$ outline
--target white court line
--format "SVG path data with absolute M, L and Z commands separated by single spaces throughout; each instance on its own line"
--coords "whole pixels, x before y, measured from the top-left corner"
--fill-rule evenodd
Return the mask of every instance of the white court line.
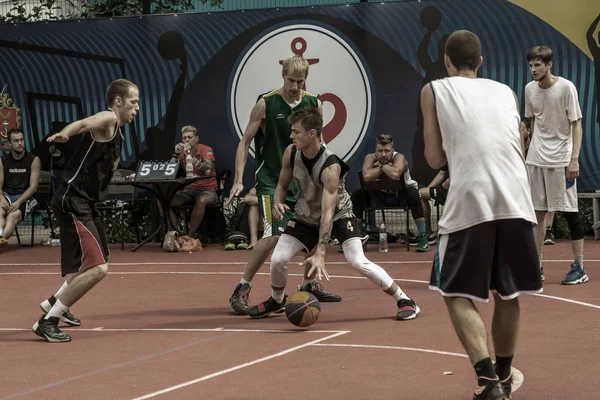
M 285 329 L 275 329 L 271 330 L 267 329 L 245 329 L 223 328 L 223 327 L 207 329 L 197 328 L 105 328 L 101 327 L 93 328 L 61 327 L 61 330 L 68 330 L 88 332 L 233 332 L 256 333 L 320 333 L 318 334 L 327 333 L 348 333 L 351 331 L 337 330 L 313 330 Z M 31 328 L 0 328 L 0 331 L 31 331 Z
M 216 271 L 212 272 L 208 271 L 130 271 L 126 272 L 108 272 L 112 275 L 170 275 L 168 274 L 177 275 L 240 275 L 240 272 L 228 272 Z M 57 275 L 57 272 L 0 272 L 0 276 L 3 275 Z M 348 279 L 354 279 L 360 280 L 368 278 L 360 276 L 330 275 L 331 278 Z M 427 281 L 398 278 L 394 280 L 405 282 L 422 283 L 429 284 L 429 282 Z M 288 276 L 303 276 L 303 274 L 297 274 L 289 273 Z M 260 273 L 260 272 L 255 275 L 260 275 L 269 276 L 269 273 Z
M 584 306 L 592 308 L 600 309 L 600 306 L 575 300 L 570 299 L 566 298 L 548 295 L 542 294 L 533 294 L 536 296 L 555 300 L 564 301 L 566 302 Z
M 239 272 L 223 272 L 217 271 L 211 272 L 189 271 L 131 271 L 127 272 L 110 272 L 111 275 L 160 275 L 164 274 L 181 275 L 239 275 Z M 542 294 L 528 294 L 531 295 L 566 302 L 592 308 L 600 309 L 600 305 L 593 304 L 562 297 Z M 48 272 L 0 272 L 0 276 L 3 275 L 56 275 L 56 273 Z M 429 281 L 398 278 L 393 278 L 394 281 L 429 284 Z M 359 280 L 367 278 L 360 276 L 330 275 L 331 278 L 346 279 L 355 279 Z M 303 274 L 294 274 L 290 273 L 289 276 L 303 276 Z M 269 273 L 259 273 L 256 274 L 269 276 Z
M 328 340 L 349 333 L 349 331 L 340 331 L 338 332 L 316 340 L 300 345 L 288 349 L 280 352 L 245 363 L 236 366 L 228 369 L 223 370 L 192 380 L 158 391 L 133 399 L 134 400 L 142 400 L 154 397 L 176 390 L 204 381 L 232 372 L 266 361 L 273 359 L 316 344 L 320 342 Z
M 311 346 L 324 347 L 337 347 L 360 348 L 385 349 L 410 351 L 428 353 L 458 357 L 464 358 L 468 358 L 468 355 L 460 353 L 442 351 L 426 349 L 395 346 L 370 345 L 348 344 L 332 344 L 327 343 L 323 344 L 315 344 Z
M 217 267 L 225 265 L 246 265 L 247 261 L 233 262 L 224 262 L 220 261 L 208 262 L 173 262 L 165 261 L 163 262 L 146 262 L 124 263 L 117 263 L 109 262 L 109 266 L 129 266 L 168 265 L 185 265 L 190 266 L 197 265 L 212 266 Z M 426 264 L 431 265 L 433 261 L 429 260 L 401 261 L 370 260 L 375 263 L 388 264 Z M 0 267 L 9 266 L 7 267 L 26 266 L 60 266 L 60 263 L 0 263 Z M 573 259 L 565 259 L 563 260 L 543 260 L 544 263 L 572 263 Z M 331 261 L 324 264 L 329 265 L 347 265 L 348 263 L 344 261 Z M 596 262 L 600 262 L 600 260 L 587 260 L 586 258 L 585 263 Z M 269 263 L 265 261 L 264 265 L 268 265 Z

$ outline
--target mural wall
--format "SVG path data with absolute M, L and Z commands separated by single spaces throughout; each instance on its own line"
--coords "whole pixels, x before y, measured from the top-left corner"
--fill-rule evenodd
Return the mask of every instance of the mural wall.
M 584 136 L 580 161 L 580 189 L 600 189 L 600 133 L 598 104 L 600 55 L 598 29 L 600 6 L 594 1 L 581 0 L 568 7 L 586 17 L 577 29 L 566 29 L 554 14 L 535 10 L 537 2 L 525 0 L 440 1 L 369 3 L 339 6 L 308 7 L 99 20 L 0 25 L 0 89 L 6 85 L 5 93 L 21 111 L 20 115 L 29 149 L 41 156 L 43 164 L 49 159 L 48 147 L 42 140 L 68 123 L 103 109 L 104 90 L 111 80 L 124 76 L 140 86 L 140 111 L 133 124 L 126 127 L 126 142 L 122 156 L 122 167 L 135 167 L 138 160 L 168 159 L 184 125 L 197 125 L 201 142 L 213 147 L 218 167 L 233 169 L 235 150 L 257 96 L 282 85 L 280 60 L 295 53 L 303 55 L 311 64 L 306 90 L 319 96 L 324 105 L 326 142 L 353 168 L 347 182 L 350 188 L 358 186 L 357 174 L 365 155 L 374 149 L 376 136 L 385 132 L 393 135 L 396 149 L 407 156 L 414 178 L 426 185 L 435 174 L 424 161 L 419 92 L 424 83 L 444 77 L 443 46 L 447 35 L 460 28 L 474 31 L 482 40 L 484 62 L 480 76 L 508 84 L 518 94 L 522 109 L 524 86 L 531 80 L 525 57 L 528 48 L 541 44 L 551 45 L 555 52 L 554 73 L 575 82 L 583 115 Z M 253 160 L 250 156 L 244 179 L 247 188 L 253 184 Z

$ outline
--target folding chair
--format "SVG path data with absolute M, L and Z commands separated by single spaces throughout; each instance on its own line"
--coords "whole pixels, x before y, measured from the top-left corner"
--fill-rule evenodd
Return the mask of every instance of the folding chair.
M 229 169 L 216 169 L 217 188 L 216 193 L 218 197 L 218 201 L 217 203 L 206 208 L 205 217 L 200 226 L 199 232 L 205 231 L 205 223 L 208 212 L 217 212 L 223 215 L 224 199 L 224 194 L 227 183 L 233 172 Z M 189 229 L 191 214 L 194 205 L 183 205 L 179 207 L 173 207 L 173 210 L 183 210 L 185 215 L 185 223 L 186 229 Z M 222 227 L 224 232 L 226 227 Z M 186 232 L 179 232 L 182 233 Z
M 51 231 L 54 232 L 54 228 L 49 205 L 52 195 L 51 184 L 51 174 L 47 171 L 40 171 L 40 179 L 37 192 L 32 197 L 29 202 L 35 201 L 36 204 L 30 207 L 28 214 L 31 222 L 30 226 L 31 230 L 31 240 L 29 244 L 22 244 L 18 229 L 19 225 L 24 226 L 24 220 L 15 227 L 15 234 L 18 244 L 24 246 L 33 247 L 34 245 L 35 221 L 37 216 L 41 216 L 43 210 L 46 212 L 49 219 L 49 223 Z
M 405 232 L 406 238 L 406 247 L 407 251 L 410 251 L 409 235 L 409 228 L 410 224 L 409 215 L 410 208 L 409 210 L 408 204 L 394 205 L 372 205 L 369 195 L 369 192 L 375 192 L 385 190 L 401 191 L 405 190 L 405 186 L 403 180 L 381 179 L 377 179 L 369 181 L 365 181 L 362 174 L 362 171 L 358 171 L 359 179 L 365 202 L 365 211 L 366 217 L 364 220 L 367 222 L 367 226 L 374 221 L 370 221 L 370 213 L 380 209 L 383 221 L 385 224 L 385 210 L 401 210 L 406 212 L 406 228 Z M 386 224 L 386 230 L 388 225 Z
M 125 217 L 124 219 L 125 210 L 130 210 L 133 217 L 133 223 L 136 233 L 137 243 L 140 244 L 140 234 L 139 225 L 136 220 L 135 209 L 136 188 L 131 185 L 108 185 L 108 199 L 104 202 L 97 205 L 97 210 L 108 211 L 119 210 L 118 231 L 120 235 L 121 250 L 124 250 L 125 246 L 125 239 L 127 230 L 125 226 Z M 122 169 L 119 169 L 115 171 L 113 179 L 122 179 L 135 173 L 135 171 Z

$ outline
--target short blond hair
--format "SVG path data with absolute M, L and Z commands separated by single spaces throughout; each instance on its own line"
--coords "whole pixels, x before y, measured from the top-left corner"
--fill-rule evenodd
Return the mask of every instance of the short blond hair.
M 289 57 L 284 60 L 282 69 L 283 75 L 294 75 L 298 74 L 298 75 L 302 74 L 306 79 L 307 75 L 308 77 L 309 65 L 308 61 L 301 56 L 297 55 Z
M 184 126 L 181 130 L 182 135 L 187 132 L 191 132 L 195 135 L 193 136 L 197 136 L 197 130 L 194 126 L 188 125 L 190 126 Z

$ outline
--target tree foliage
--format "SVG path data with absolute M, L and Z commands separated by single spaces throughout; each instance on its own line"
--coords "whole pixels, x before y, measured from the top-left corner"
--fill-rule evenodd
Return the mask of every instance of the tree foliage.
M 0 23 L 12 23 L 29 22 L 45 20 L 82 19 L 109 17 L 132 16 L 147 14 L 158 14 L 179 13 L 193 11 L 195 7 L 192 0 L 102 0 L 94 3 L 87 0 L 68 0 L 60 2 L 56 0 L 11 0 L 11 9 L 5 14 L 0 16 Z M 208 4 L 212 7 L 221 7 L 224 0 L 198 0 L 203 4 Z M 64 11 L 60 4 L 66 7 Z

